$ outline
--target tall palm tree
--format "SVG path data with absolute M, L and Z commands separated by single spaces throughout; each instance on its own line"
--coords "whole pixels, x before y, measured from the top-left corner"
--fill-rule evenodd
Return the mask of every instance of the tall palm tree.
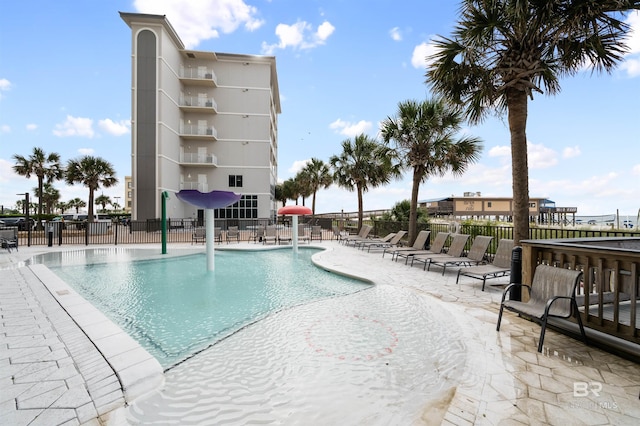
M 64 175 L 64 171 L 61 165 L 59 154 L 55 153 L 46 154 L 43 149 L 34 146 L 32 154 L 28 157 L 16 154 L 12 158 L 17 162 L 13 167 L 14 172 L 29 179 L 33 175 L 37 176 L 38 184 L 38 194 L 42 194 L 45 180 L 50 183 L 62 179 Z M 43 202 L 42 197 L 38 196 L 38 216 L 42 215 L 42 208 Z M 38 219 L 38 229 L 41 229 L 41 221 Z
M 640 9 L 640 0 L 600 0 L 596 1 L 560 0 L 521 1 L 517 0 L 463 0 L 460 9 L 460 18 L 450 38 L 440 37 L 435 41 L 436 49 L 426 75 L 435 92 L 464 106 L 467 117 L 474 123 L 481 121 L 491 111 L 507 115 L 511 136 L 512 178 L 514 209 L 514 239 L 517 245 L 520 240 L 528 238 L 529 226 L 529 199 L 526 127 L 528 99 L 533 99 L 534 92 L 555 95 L 560 91 L 559 78 L 575 74 L 586 66 L 591 66 L 597 71 L 611 72 L 621 60 L 627 49 L 625 42 L 630 27 L 619 19 L 626 10 Z
M 282 197 L 286 199 L 283 202 L 283 207 L 285 204 L 287 199 L 295 201 L 296 205 L 298 204 L 297 200 L 299 196 L 299 192 L 296 181 L 292 177 L 283 182 L 282 187 L 283 192 Z
M 433 176 L 441 176 L 448 172 L 458 176 L 465 172 L 469 164 L 477 161 L 482 147 L 480 138 L 468 136 L 456 138 L 456 134 L 460 131 L 464 120 L 461 110 L 438 98 L 433 98 L 421 102 L 410 100 L 399 102 L 396 116 L 385 119 L 381 126 L 381 134 L 385 142 L 393 141 L 404 168 L 413 170 L 408 234 L 409 244 L 413 244 L 417 234 L 417 219 L 419 186 Z
M 102 186 L 106 188 L 116 185 L 118 181 L 115 175 L 115 171 L 112 165 L 104 159 L 87 155 L 78 159 L 70 160 L 67 165 L 66 176 L 66 182 L 71 185 L 76 183 L 80 183 L 89 188 L 88 209 L 88 222 L 93 222 L 94 198 L 94 192 Z
M 297 189 L 297 195 L 302 197 L 302 205 L 305 206 L 305 202 L 306 198 L 312 195 L 311 183 L 311 177 L 308 173 L 306 169 L 302 169 L 302 170 L 298 172 L 294 178 L 295 185 Z
M 313 198 L 312 201 L 312 217 L 315 217 L 316 196 L 318 190 L 329 187 L 333 182 L 333 177 L 329 165 L 325 163 L 321 160 L 316 158 L 311 158 L 311 160 L 307 163 L 303 169 L 303 171 L 306 175 L 306 182 Z
M 340 186 L 350 191 L 356 191 L 358 199 L 358 230 L 360 230 L 363 220 L 363 193 L 373 188 L 389 183 L 392 179 L 401 178 L 401 164 L 397 162 L 395 152 L 390 148 L 363 134 L 359 134 L 352 142 L 348 138 L 342 142 L 343 152 L 338 156 L 334 155 L 329 159 L 333 170 L 334 181 Z

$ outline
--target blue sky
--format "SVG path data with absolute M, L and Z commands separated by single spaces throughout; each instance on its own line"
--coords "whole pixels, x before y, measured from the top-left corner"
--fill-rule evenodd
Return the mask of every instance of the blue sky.
M 279 120 L 279 181 L 292 177 L 312 156 L 324 161 L 341 152 L 341 142 L 363 132 L 376 138 L 380 121 L 396 113 L 398 102 L 411 99 L 422 100 L 431 95 L 425 81 L 425 60 L 433 35 L 449 35 L 456 21 L 457 1 L 394 2 L 390 1 L 209 0 L 69 1 L 2 2 L 0 9 L 0 205 L 14 206 L 19 193 L 32 192 L 37 182 L 13 174 L 13 154 L 29 155 L 36 146 L 61 155 L 63 162 L 89 153 L 113 163 L 121 184 L 102 191 L 111 197 L 124 196 L 124 176 L 131 174 L 130 155 L 130 30 L 117 12 L 165 14 L 187 46 L 197 50 L 276 56 L 282 108 Z M 640 206 L 640 13 L 627 18 L 636 30 L 629 41 L 631 51 L 612 75 L 593 75 L 589 71 L 561 80 L 562 92 L 554 97 L 538 95 L 529 105 L 528 137 L 531 196 L 551 198 L 559 206 L 577 206 L 579 215 L 611 214 L 636 215 Z M 490 117 L 479 126 L 466 126 L 464 132 L 483 138 L 484 148 L 479 161 L 460 178 L 434 177 L 420 187 L 420 200 L 476 192 L 489 196 L 511 196 L 510 141 L 505 118 Z M 410 198 L 411 181 L 408 173 L 404 179 L 365 193 L 364 210 L 391 208 L 396 202 Z M 317 194 L 316 212 L 357 211 L 356 194 L 334 186 Z M 88 189 L 57 182 L 63 201 L 78 197 L 88 199 Z

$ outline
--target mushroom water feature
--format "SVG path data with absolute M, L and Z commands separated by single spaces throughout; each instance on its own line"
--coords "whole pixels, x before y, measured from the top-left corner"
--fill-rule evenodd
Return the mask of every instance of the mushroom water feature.
M 293 205 L 289 206 L 284 206 L 278 210 L 278 214 L 283 215 L 292 215 L 292 231 L 293 235 L 292 238 L 293 250 L 296 254 L 298 250 L 298 215 L 307 215 L 312 214 L 311 209 L 305 206 Z
M 175 195 L 182 201 L 205 210 L 205 237 L 206 245 L 207 271 L 213 271 L 215 267 L 214 258 L 214 209 L 226 207 L 235 203 L 240 200 L 241 195 L 233 192 L 225 191 L 219 191 L 215 190 L 205 193 L 195 190 L 181 190 Z

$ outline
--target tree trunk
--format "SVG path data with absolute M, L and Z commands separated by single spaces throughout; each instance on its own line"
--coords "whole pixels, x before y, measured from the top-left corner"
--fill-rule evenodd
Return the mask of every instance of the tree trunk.
M 520 244 L 520 241 L 529 237 L 529 201 L 527 143 L 526 133 L 527 115 L 527 96 L 525 92 L 515 89 L 508 89 L 507 94 L 508 118 L 511 140 L 512 172 L 513 206 L 514 242 L 516 246 Z
M 38 216 L 37 225 L 36 229 L 39 231 L 43 229 L 42 226 L 43 226 L 41 221 L 42 219 L 43 191 L 43 180 L 44 180 L 43 176 L 37 176 L 38 178 L 38 192 L 39 190 L 38 199 Z
M 415 168 L 414 169 L 411 195 L 410 210 L 409 218 L 408 241 L 409 246 L 413 245 L 414 242 L 417 236 L 417 215 L 418 201 L 419 187 L 421 179 L 420 171 Z
M 89 202 L 88 209 L 88 217 L 87 221 L 90 223 L 93 222 L 94 212 L 94 207 L 93 209 L 94 201 L 94 189 L 91 187 L 89 187 L 89 197 L 88 204 Z
M 363 223 L 363 192 L 361 184 L 357 184 L 358 204 L 358 228 L 357 232 L 359 233 Z

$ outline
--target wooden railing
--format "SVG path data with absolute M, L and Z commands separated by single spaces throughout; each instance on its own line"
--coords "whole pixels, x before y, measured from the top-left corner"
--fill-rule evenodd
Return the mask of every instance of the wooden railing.
M 522 249 L 522 280 L 526 285 L 531 283 L 535 267 L 539 264 L 547 264 L 559 267 L 582 270 L 584 274 L 584 279 L 580 286 L 578 296 L 584 326 L 633 343 L 640 344 L 638 303 L 640 280 L 640 238 L 626 238 L 610 237 L 608 238 L 593 238 L 538 240 L 529 240 L 521 241 Z

